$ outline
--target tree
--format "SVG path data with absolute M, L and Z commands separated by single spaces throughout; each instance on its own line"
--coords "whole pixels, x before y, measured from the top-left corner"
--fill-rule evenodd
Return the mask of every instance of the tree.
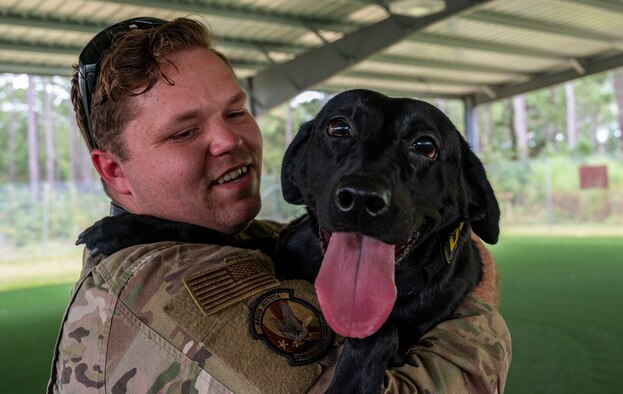
M 8 182 L 12 183 L 15 181 L 16 169 L 16 142 L 17 120 L 17 111 L 14 110 L 9 112 L 8 121 Z M 7 88 L 8 90 L 8 102 L 14 105 L 16 98 L 14 89 L 9 84 Z
M 53 184 L 54 180 L 55 170 L 54 166 L 55 160 L 55 154 L 53 134 L 52 130 L 51 107 L 51 98 L 48 91 L 49 83 L 49 77 L 44 77 L 42 81 L 43 83 L 42 97 L 43 105 L 43 120 L 45 141 L 46 161 L 46 179 L 49 184 Z
M 615 102 L 618 112 L 617 116 L 619 136 L 619 144 L 621 149 L 623 149 L 623 68 L 619 68 L 613 71 L 613 87 Z
M 36 118 L 36 98 L 34 78 L 30 76 L 28 77 L 27 98 L 27 105 L 28 109 L 27 120 L 28 150 L 28 162 L 31 195 L 34 199 L 39 193 L 40 173 L 38 152 L 39 150 L 39 142 Z
M 577 142 L 577 120 L 576 113 L 575 100 L 574 87 L 573 82 L 570 81 L 565 83 L 566 107 L 566 115 L 567 145 L 570 150 L 575 149 Z
M 526 107 L 526 97 L 523 93 L 519 95 L 514 96 L 512 100 L 513 104 L 514 122 L 513 126 L 516 137 L 518 158 L 522 160 L 528 158 L 528 139 L 527 130 Z
M 483 140 L 481 143 L 482 146 L 491 146 L 493 141 L 492 137 L 493 131 L 492 111 L 491 104 L 484 104 L 483 109 L 484 115 L 483 120 L 484 124 L 483 131 L 484 129 Z

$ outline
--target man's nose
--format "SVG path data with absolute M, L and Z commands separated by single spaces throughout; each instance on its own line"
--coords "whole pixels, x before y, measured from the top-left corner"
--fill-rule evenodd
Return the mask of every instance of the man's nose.
M 238 149 L 243 144 L 243 140 L 239 133 L 230 125 L 220 123 L 212 126 L 211 130 L 208 131 L 208 136 L 210 140 L 209 150 L 211 155 L 218 156 L 232 152 Z

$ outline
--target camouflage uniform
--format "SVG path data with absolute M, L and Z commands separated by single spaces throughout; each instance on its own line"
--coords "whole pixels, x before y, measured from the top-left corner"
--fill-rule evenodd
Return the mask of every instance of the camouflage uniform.
M 322 392 L 330 381 L 340 347 L 339 339 L 334 341 L 328 353 L 319 360 L 295 367 L 262 342 L 252 338 L 249 328 L 250 309 L 256 299 L 276 284 L 270 283 L 255 294 L 246 294 L 223 309 L 206 316 L 188 285 L 188 279 L 243 263 L 254 264 L 253 276 L 263 271 L 264 278 L 274 273 L 270 259 L 260 252 L 224 246 L 170 242 L 131 246 L 106 257 L 90 257 L 86 250 L 82 276 L 75 286 L 64 318 L 54 359 L 48 392 L 53 393 L 279 393 Z M 511 357 L 511 344 L 508 330 L 498 311 L 470 296 L 458 309 L 453 318 L 440 324 L 428 333 L 410 350 L 407 365 L 387 371 L 384 386 L 387 393 L 502 393 Z M 282 281 L 276 287 L 294 289 L 295 295 L 318 308 L 312 284 L 301 281 Z M 255 221 L 250 231 L 276 231 Z

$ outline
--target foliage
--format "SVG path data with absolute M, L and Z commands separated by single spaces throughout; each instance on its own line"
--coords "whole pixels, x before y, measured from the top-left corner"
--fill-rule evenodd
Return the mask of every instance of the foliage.
M 520 161 L 507 161 L 488 164 L 486 168 L 502 210 L 502 219 L 504 223 L 524 224 L 588 223 L 623 224 L 623 157 L 619 155 L 596 155 L 587 157 L 555 155 L 544 157 L 538 160 Z M 609 189 L 580 190 L 579 169 L 581 165 L 607 165 Z
M 54 179 L 68 180 L 70 176 L 71 166 L 70 138 L 77 139 L 77 131 L 69 126 L 75 122 L 69 101 L 69 79 L 58 77 L 49 78 L 45 85 L 43 77 L 30 76 L 30 80 L 34 83 L 36 98 L 35 107 L 31 109 L 27 106 L 26 93 L 28 79 L 24 76 L 0 75 L 0 128 L 1 132 L 0 149 L 0 182 L 8 181 L 8 170 L 11 158 L 11 151 L 14 156 L 15 170 L 15 182 L 25 182 L 29 180 L 28 166 L 27 131 L 27 118 L 29 110 L 34 111 L 39 138 L 38 149 L 39 163 L 45 163 L 47 154 L 45 148 L 43 133 L 44 116 L 42 106 L 44 88 L 51 99 L 50 121 L 53 131 L 53 142 L 55 149 L 54 161 L 55 167 Z M 14 143 L 14 149 L 10 149 L 11 139 L 9 135 L 11 124 L 15 126 Z M 46 179 L 45 166 L 41 165 L 42 179 Z M 76 145 L 81 146 L 81 142 L 77 141 Z
M 319 94 L 320 97 L 314 98 L 307 101 L 287 103 L 278 107 L 268 113 L 261 116 L 257 119 L 259 125 L 262 132 L 264 142 L 263 163 L 263 169 L 265 174 L 279 174 L 282 160 L 285 150 L 290 141 L 286 141 L 286 127 L 292 129 L 292 137 L 297 133 L 299 125 L 312 119 L 327 99 L 323 94 Z
M 620 152 L 623 145 L 621 134 L 623 130 L 618 130 L 617 115 L 619 110 L 614 102 L 613 79 L 613 71 L 589 76 L 573 81 L 578 132 L 578 142 L 573 153 L 588 155 L 595 153 L 613 153 Z M 529 157 L 538 157 L 543 154 L 560 153 L 569 153 L 567 142 L 566 98 L 564 85 L 560 84 L 526 94 L 526 108 L 528 120 Z M 511 127 L 513 114 L 509 99 L 504 99 L 483 106 L 478 110 L 479 115 L 482 145 L 482 155 L 489 160 L 514 158 L 514 144 Z M 492 131 L 490 135 L 486 135 L 488 113 L 490 114 Z
M 617 123 L 618 109 L 613 97 L 612 71 L 574 81 L 579 136 L 575 149 L 569 150 L 566 139 L 566 98 L 564 86 L 555 86 L 526 94 L 526 103 L 528 116 L 530 161 L 516 161 L 512 107 L 510 100 L 502 100 L 480 107 L 479 114 L 482 147 L 479 155 L 486 163 L 502 207 L 504 221 L 520 223 L 563 223 L 575 221 L 621 224 L 623 208 L 621 132 Z M 68 93 L 69 80 L 58 77 L 47 79 L 34 76 L 0 75 L 0 245 L 13 247 L 52 240 L 74 239 L 79 232 L 106 213 L 107 203 L 77 131 Z M 285 203 L 280 194 L 280 169 L 284 150 L 300 124 L 311 119 L 330 96 L 320 92 L 308 92 L 258 118 L 264 140 L 262 195 L 264 199 L 261 217 L 285 220 L 301 214 L 303 210 Z M 36 185 L 40 191 L 31 190 L 27 141 L 27 120 L 32 114 L 36 119 L 38 137 L 37 158 L 41 172 L 40 183 L 47 178 L 45 165 L 48 153 L 45 148 L 43 97 L 44 89 L 51 98 L 52 109 L 49 115 L 53 127 L 54 163 L 53 183 L 46 187 L 44 183 Z M 597 190 L 579 191 L 577 169 L 580 164 L 593 162 L 608 164 L 611 186 L 608 192 Z M 456 100 L 428 100 L 444 111 L 461 131 L 465 112 L 462 103 Z M 33 83 L 36 95 L 33 107 L 27 106 L 26 93 L 28 83 Z M 15 173 L 9 177 L 11 164 Z
M 41 196 L 33 196 L 28 186 L 23 184 L 0 185 L 0 247 L 16 247 L 32 244 L 45 244 L 52 240 L 73 241 L 81 231 L 106 214 L 108 210 L 108 201 L 98 181 L 90 184 L 78 184 L 60 183 L 44 188 Z

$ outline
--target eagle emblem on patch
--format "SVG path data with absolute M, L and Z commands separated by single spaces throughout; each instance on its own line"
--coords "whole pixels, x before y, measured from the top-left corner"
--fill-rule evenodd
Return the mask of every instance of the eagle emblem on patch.
M 321 312 L 308 302 L 302 299 L 295 297 L 293 289 L 276 289 L 261 295 L 251 308 L 250 323 L 251 333 L 254 339 L 262 339 L 270 349 L 287 358 L 291 365 L 303 365 L 315 361 L 324 355 L 332 343 L 334 335 Z

